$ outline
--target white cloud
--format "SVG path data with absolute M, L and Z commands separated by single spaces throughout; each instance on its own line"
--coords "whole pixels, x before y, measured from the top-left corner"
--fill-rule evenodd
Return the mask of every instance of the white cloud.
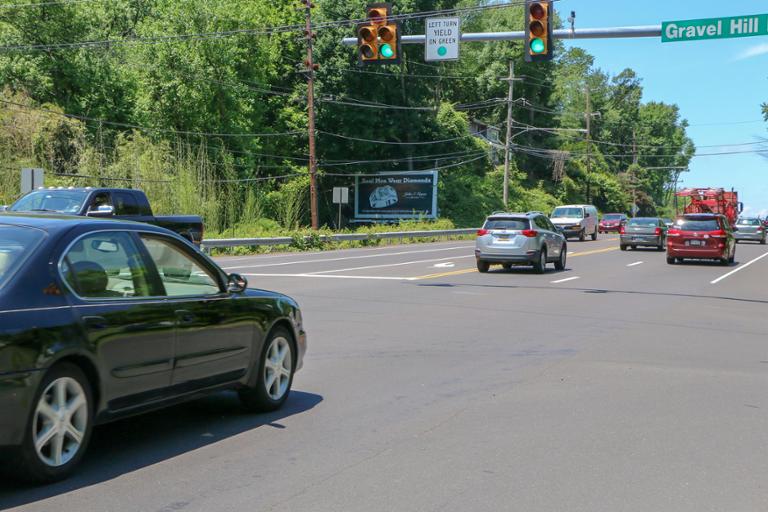
M 752 217 L 757 217 L 764 218 L 768 217 L 768 208 L 758 209 L 752 207 L 746 204 L 744 210 L 742 213 L 743 216 Z
M 735 60 L 743 60 L 755 57 L 766 54 L 768 54 L 768 43 L 763 43 L 752 47 L 747 49 L 737 56 Z

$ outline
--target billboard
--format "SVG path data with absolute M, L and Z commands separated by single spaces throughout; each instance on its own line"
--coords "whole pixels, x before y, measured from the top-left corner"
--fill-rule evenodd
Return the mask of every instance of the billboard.
M 437 189 L 438 171 L 421 171 L 419 172 L 387 172 L 374 175 L 358 175 L 355 179 L 355 218 L 364 220 L 391 219 L 437 218 Z

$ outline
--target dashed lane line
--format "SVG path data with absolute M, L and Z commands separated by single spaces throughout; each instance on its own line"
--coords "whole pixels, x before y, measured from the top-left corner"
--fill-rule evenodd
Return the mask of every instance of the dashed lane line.
M 381 280 L 404 281 L 412 281 L 417 280 L 417 278 L 411 277 L 376 276 L 339 275 L 315 274 L 292 274 L 270 273 L 244 273 L 240 275 L 248 277 L 287 277 L 310 278 L 350 279 L 367 280 Z
M 765 257 L 768 256 L 768 251 L 744 264 L 739 266 L 735 269 L 729 272 L 710 282 L 710 284 L 716 284 L 730 276 L 746 268 Z
M 424 263 L 431 263 L 449 260 L 468 258 L 473 258 L 475 255 L 463 255 L 437 259 L 415 260 L 403 262 L 375 265 L 339 269 L 326 270 L 324 271 L 310 272 L 307 274 L 315 275 L 364 270 L 402 266 Z
M 632 267 L 640 265 L 644 263 L 643 261 L 636 261 L 638 262 L 631 263 L 626 265 L 626 267 Z
M 556 284 L 563 283 L 571 281 L 580 279 L 580 276 L 574 276 L 572 277 L 566 278 L 558 280 L 552 281 L 551 280 L 551 284 Z

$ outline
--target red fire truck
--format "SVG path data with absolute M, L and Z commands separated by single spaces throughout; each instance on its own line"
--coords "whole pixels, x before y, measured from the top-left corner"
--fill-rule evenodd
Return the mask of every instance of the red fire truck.
M 725 215 L 731 225 L 735 225 L 737 219 L 743 208 L 743 204 L 738 201 L 738 194 L 735 190 L 727 191 L 722 188 L 693 188 L 681 190 L 676 193 L 678 208 L 678 215 L 682 207 L 682 214 L 703 213 L 712 213 Z

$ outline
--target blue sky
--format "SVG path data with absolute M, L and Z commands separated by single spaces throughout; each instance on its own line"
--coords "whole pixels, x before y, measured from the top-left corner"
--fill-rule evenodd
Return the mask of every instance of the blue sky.
M 682 117 L 690 122 L 688 133 L 701 153 L 753 150 L 756 146 L 724 147 L 702 147 L 708 145 L 753 143 L 761 137 L 768 138 L 768 123 L 762 122 L 760 103 L 768 101 L 768 36 L 693 42 L 661 43 L 660 38 L 572 41 L 565 44 L 584 48 L 596 57 L 596 66 L 611 74 L 616 74 L 626 67 L 634 69 L 643 80 L 644 101 L 662 101 L 679 105 Z M 576 11 L 576 28 L 587 28 L 658 24 L 665 21 L 768 13 L 768 3 L 763 1 L 728 2 L 723 0 L 559 0 L 555 5 L 562 19 L 566 20 L 571 10 Z M 694 157 L 689 172 L 682 176 L 684 187 L 713 186 L 737 189 L 748 214 L 768 215 L 768 159 L 755 154 Z

